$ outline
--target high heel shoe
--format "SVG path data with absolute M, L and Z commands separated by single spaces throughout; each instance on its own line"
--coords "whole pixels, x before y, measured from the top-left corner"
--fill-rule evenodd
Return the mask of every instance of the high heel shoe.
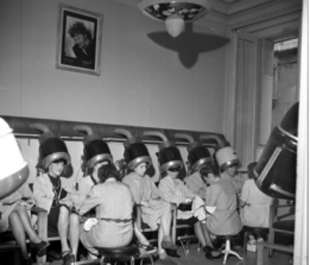
M 41 242 L 37 243 L 35 243 L 31 242 L 31 247 L 34 248 L 35 251 L 37 256 L 40 257 L 44 255 L 45 253 L 46 248 L 49 246 L 49 243 L 45 241 L 42 240 Z
M 221 258 L 221 255 L 223 254 L 219 253 L 218 255 L 213 255 L 212 252 L 217 250 L 215 250 L 215 249 L 209 246 L 205 246 L 203 249 L 205 253 L 205 257 L 208 259 L 213 260 L 213 259 L 217 259 Z

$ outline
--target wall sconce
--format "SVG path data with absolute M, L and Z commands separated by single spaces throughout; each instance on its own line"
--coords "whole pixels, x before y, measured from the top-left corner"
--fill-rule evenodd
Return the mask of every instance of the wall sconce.
M 139 10 L 145 15 L 157 21 L 165 22 L 166 27 L 167 31 L 172 37 L 176 37 L 180 35 L 184 28 L 185 23 L 192 22 L 201 18 L 211 11 L 211 3 L 207 0 L 171 0 L 173 1 L 165 0 L 144 0 L 138 4 Z

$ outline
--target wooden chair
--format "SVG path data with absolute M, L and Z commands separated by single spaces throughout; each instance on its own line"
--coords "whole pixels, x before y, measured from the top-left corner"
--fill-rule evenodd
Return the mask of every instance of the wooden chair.
M 268 237 L 269 230 L 268 228 L 252 227 L 244 226 L 242 230 L 243 230 L 244 234 L 243 241 L 243 256 L 246 257 L 247 251 L 247 245 L 249 236 L 252 235 L 257 238 L 260 238 L 258 237 L 265 239 Z
M 288 246 L 292 246 L 294 242 L 294 232 L 295 222 L 294 218 L 286 219 L 290 217 L 294 216 L 295 210 L 295 206 L 293 202 L 288 202 L 283 205 L 279 205 L 277 199 L 271 207 L 270 212 L 270 216 L 269 237 L 268 242 L 271 244 L 284 245 Z M 288 209 L 287 213 L 279 215 L 279 209 Z M 269 256 L 273 255 L 273 248 L 269 248 Z
M 195 234 L 194 229 L 192 226 L 182 222 L 182 221 L 177 219 L 177 209 L 176 205 L 174 205 L 175 209 L 173 213 L 173 222 L 172 226 L 173 228 L 172 232 L 173 232 L 174 243 L 176 244 L 176 242 L 180 242 L 184 255 L 185 255 L 189 254 L 189 250 L 190 242 L 193 241 L 198 241 L 198 247 L 197 251 L 199 252 L 201 248 L 200 244 Z M 186 204 L 182 205 L 181 203 L 181 207 L 185 210 L 191 210 L 191 205 Z
M 279 205 L 277 199 L 274 204 L 271 206 L 270 217 L 269 237 L 268 242 L 262 242 L 257 244 L 257 248 L 256 265 L 263 265 L 265 256 L 265 250 L 268 250 L 269 257 L 271 257 L 274 251 L 274 250 L 278 250 L 286 252 L 293 253 L 294 249 L 293 245 L 294 237 L 294 227 L 295 223 L 294 219 L 285 219 L 294 215 L 295 207 L 294 203 L 290 201 L 283 205 Z M 287 213 L 279 215 L 279 209 L 288 209 Z

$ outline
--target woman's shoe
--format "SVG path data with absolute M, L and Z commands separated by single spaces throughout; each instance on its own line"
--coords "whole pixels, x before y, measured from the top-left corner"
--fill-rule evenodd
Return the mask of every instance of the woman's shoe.
M 62 253 L 62 255 L 63 265 L 71 265 L 71 263 L 75 262 L 75 258 L 73 254 L 72 255 L 71 251 L 66 251 Z
M 46 248 L 49 246 L 49 242 L 47 242 L 42 240 L 41 242 L 37 243 L 35 243 L 31 242 L 31 246 L 35 251 L 37 256 L 40 257 L 44 255 L 45 253 Z
M 144 250 L 149 254 L 153 254 L 153 253 L 157 252 L 157 248 L 150 244 L 146 245 L 139 243 L 138 246 Z
M 203 246 L 204 253 L 205 251 L 205 256 L 206 258 L 211 260 L 216 259 L 217 259 L 221 258 L 222 254 L 220 253 L 217 255 L 213 255 L 212 252 L 215 251 L 216 251 L 216 250 L 209 246 L 205 246 L 204 248 Z
M 161 244 L 162 248 L 166 250 L 167 249 L 171 249 L 176 250 L 177 248 L 178 247 L 174 244 L 173 243 L 171 240 L 163 240 Z

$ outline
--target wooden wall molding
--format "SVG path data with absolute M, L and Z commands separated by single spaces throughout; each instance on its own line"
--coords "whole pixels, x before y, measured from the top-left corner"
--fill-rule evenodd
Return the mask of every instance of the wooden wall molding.
M 161 139 L 157 139 L 152 137 L 143 136 L 143 132 L 148 131 L 158 131 L 163 133 L 169 140 L 173 141 L 178 145 L 187 145 L 190 143 L 182 139 L 176 139 L 174 134 L 189 134 L 195 141 L 199 141 L 199 137 L 202 135 L 207 135 L 211 137 L 219 138 L 225 140 L 224 135 L 218 133 L 198 131 L 178 130 L 161 128 L 143 127 L 122 125 L 91 123 L 60 120 L 44 119 L 9 116 L 1 116 L 9 125 L 13 130 L 14 136 L 22 138 L 40 138 L 41 133 L 31 128 L 29 124 L 39 123 L 45 125 L 53 132 L 64 140 L 73 141 L 82 141 L 85 136 L 81 133 L 74 130 L 73 128 L 78 125 L 86 125 L 92 128 L 93 131 L 98 133 L 106 142 L 125 142 L 126 138 L 114 132 L 115 128 L 122 128 L 130 131 L 133 136 L 137 136 L 147 143 L 161 143 Z M 203 143 L 209 146 L 214 146 L 219 143 L 214 139 L 204 140 Z

